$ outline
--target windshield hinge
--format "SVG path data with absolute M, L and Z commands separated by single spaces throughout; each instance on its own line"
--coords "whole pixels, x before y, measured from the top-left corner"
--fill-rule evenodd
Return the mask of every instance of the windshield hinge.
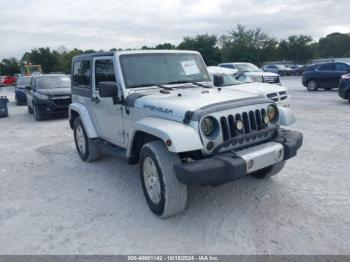
M 183 123 L 188 124 L 189 124 L 193 116 L 193 111 L 187 111 L 185 114 L 185 116 L 183 120 Z

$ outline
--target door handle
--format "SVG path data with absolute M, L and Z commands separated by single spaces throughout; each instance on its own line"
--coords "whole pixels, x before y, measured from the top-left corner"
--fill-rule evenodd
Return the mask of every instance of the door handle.
M 91 101 L 96 103 L 97 105 L 100 101 L 101 100 L 97 97 L 93 97 L 92 96 Z

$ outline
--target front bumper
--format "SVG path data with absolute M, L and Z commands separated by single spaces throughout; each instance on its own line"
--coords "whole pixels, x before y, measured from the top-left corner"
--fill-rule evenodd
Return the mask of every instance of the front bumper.
M 280 137 L 272 141 L 242 150 L 219 154 L 213 156 L 202 160 L 179 164 L 174 166 L 176 177 L 182 184 L 189 185 L 217 185 L 229 182 L 240 178 L 250 173 L 275 164 L 279 162 L 287 160 L 293 157 L 297 154 L 297 150 L 302 146 L 303 137 L 300 132 L 285 130 L 281 130 Z
M 345 82 L 341 81 L 339 86 L 338 89 L 338 94 L 341 98 L 346 99 L 350 99 L 350 84 L 346 84 Z

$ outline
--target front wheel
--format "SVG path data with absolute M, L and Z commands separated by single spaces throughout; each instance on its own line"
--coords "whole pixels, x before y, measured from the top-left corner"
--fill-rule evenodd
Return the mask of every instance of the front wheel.
M 146 144 L 142 147 L 140 157 L 140 175 L 142 187 L 147 203 L 152 212 L 157 215 L 164 218 L 176 215 L 180 213 L 185 209 L 187 201 L 187 186 L 182 184 L 177 180 L 174 169 L 174 165 L 181 163 L 181 161 L 178 155 L 168 151 L 165 145 L 162 141 L 154 141 Z
M 261 179 L 266 177 L 270 177 L 275 175 L 281 171 L 284 167 L 285 163 L 285 161 L 283 161 L 278 163 L 277 163 L 271 166 L 269 166 L 260 170 L 254 171 L 256 172 L 251 173 L 251 177 L 252 176 L 256 178 Z
M 84 127 L 80 118 L 81 117 L 77 117 L 74 122 L 74 136 L 76 148 L 80 157 L 83 161 L 90 162 L 97 160 L 101 157 L 102 154 L 101 149 L 97 143 L 95 143 L 90 139 L 89 139 L 87 135 Z
M 307 85 L 308 92 L 309 91 L 317 91 L 318 87 L 318 82 L 315 80 L 310 80 Z
M 36 121 L 40 121 L 44 119 L 44 117 L 42 111 L 40 111 L 39 107 L 36 105 L 34 105 L 34 111 L 33 109 L 34 115 L 34 117 Z

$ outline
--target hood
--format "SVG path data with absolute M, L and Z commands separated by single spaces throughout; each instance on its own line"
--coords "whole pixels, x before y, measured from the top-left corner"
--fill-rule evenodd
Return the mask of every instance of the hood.
M 49 96 L 57 96 L 70 95 L 71 93 L 71 88 L 54 88 L 50 89 L 37 89 L 37 91 L 35 92 Z
M 256 72 L 245 72 L 243 73 L 247 76 L 270 76 L 279 77 L 279 75 L 275 73 L 267 72 L 263 71 L 260 71 Z
M 273 85 L 265 83 L 253 82 L 252 83 L 248 83 L 236 85 L 222 87 L 225 88 L 225 89 L 239 91 L 252 93 L 266 96 L 267 94 L 285 91 L 287 91 L 287 88 L 279 85 Z
M 168 94 L 163 94 L 158 91 L 151 94 L 147 94 L 135 100 L 134 108 L 137 108 L 155 113 L 167 115 L 182 118 L 184 117 L 187 111 L 194 111 L 203 107 L 222 102 L 260 97 L 260 95 L 255 94 L 238 90 L 227 90 L 223 88 L 220 92 L 217 88 L 210 88 L 212 89 L 196 87 L 198 88 L 177 89 L 173 90 Z

